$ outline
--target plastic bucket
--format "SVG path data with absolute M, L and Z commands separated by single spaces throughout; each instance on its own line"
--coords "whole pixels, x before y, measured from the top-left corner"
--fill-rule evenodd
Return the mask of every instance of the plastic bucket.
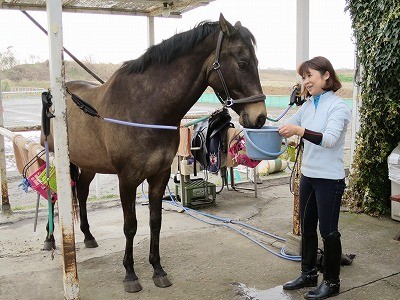
M 283 138 L 278 131 L 278 127 L 272 126 L 264 126 L 259 129 L 255 129 L 243 128 L 246 144 L 247 156 L 255 160 L 272 160 L 277 158 L 286 151 L 287 147 L 287 140 L 285 137 L 285 145 L 282 150 L 282 142 Z

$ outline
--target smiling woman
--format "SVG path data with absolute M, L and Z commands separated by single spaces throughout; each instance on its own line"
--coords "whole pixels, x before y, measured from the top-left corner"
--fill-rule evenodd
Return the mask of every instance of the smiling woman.
M 301 136 L 300 144 L 304 144 L 302 161 L 299 197 L 301 234 L 301 256 L 302 260 L 300 277 L 284 284 L 282 289 L 289 290 L 295 290 L 306 287 L 315 287 L 317 283 L 317 272 L 316 263 L 318 243 L 317 224 L 324 244 L 324 261 L 323 281 L 316 289 L 305 293 L 305 299 L 325 299 L 338 294 L 340 287 L 339 276 L 342 250 L 338 225 L 341 202 L 345 187 L 345 175 L 343 162 L 345 137 L 351 117 L 350 110 L 344 101 L 334 93 L 341 88 L 341 84 L 330 61 L 324 57 L 318 56 L 304 62 L 298 67 L 298 73 L 303 79 L 303 89 L 302 94 L 309 98 L 293 116 L 285 124 L 280 126 L 279 133 L 288 138 L 294 135 Z

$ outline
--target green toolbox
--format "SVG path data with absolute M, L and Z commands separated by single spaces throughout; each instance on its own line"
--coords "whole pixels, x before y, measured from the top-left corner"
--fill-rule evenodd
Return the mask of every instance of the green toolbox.
M 183 191 L 184 190 L 183 198 L 181 192 L 181 184 L 176 182 L 175 189 L 175 193 L 181 200 L 183 206 L 192 208 L 193 207 L 212 205 L 216 204 L 215 203 L 216 195 L 216 185 L 212 183 L 206 181 L 202 179 L 196 179 L 184 183 Z

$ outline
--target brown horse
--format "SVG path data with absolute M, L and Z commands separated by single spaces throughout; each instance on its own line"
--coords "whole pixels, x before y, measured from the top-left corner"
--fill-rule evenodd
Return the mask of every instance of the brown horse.
M 233 27 L 221 14 L 219 22 L 203 22 L 187 32 L 177 34 L 157 45 L 151 47 L 138 59 L 126 62 L 102 85 L 81 81 L 66 82 L 68 92 L 78 96 L 97 109 L 100 116 L 131 122 L 150 125 L 144 128 L 110 123 L 100 118 L 94 118 L 85 114 L 67 96 L 67 116 L 70 162 L 81 170 L 75 186 L 80 208 L 81 229 L 85 236 L 85 247 L 98 247 L 97 243 L 89 229 L 86 205 L 90 184 L 96 173 L 117 174 L 124 219 L 123 231 L 126 237 L 126 244 L 123 264 L 126 270 L 124 287 L 127 292 L 136 292 L 142 289 L 134 270 L 133 249 L 133 240 L 137 230 L 137 222 L 135 210 L 136 189 L 146 179 L 148 184 L 151 238 L 149 260 L 154 269 L 153 280 L 158 287 L 168 287 L 171 283 L 160 263 L 159 246 L 161 223 L 162 198 L 170 177 L 171 165 L 179 145 L 179 130 L 171 130 L 152 128 L 151 124 L 179 127 L 182 118 L 196 102 L 208 86 L 211 86 L 224 102 L 240 116 L 239 122 L 245 127 L 256 128 L 262 127 L 266 119 L 266 109 L 257 67 L 258 62 L 255 53 L 255 39 L 251 32 L 238 21 Z M 49 136 L 49 150 L 54 150 L 53 137 Z

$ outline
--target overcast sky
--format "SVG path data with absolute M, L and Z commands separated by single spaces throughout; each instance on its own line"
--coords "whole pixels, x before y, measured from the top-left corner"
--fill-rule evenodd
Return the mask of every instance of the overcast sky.
M 260 69 L 274 68 L 295 69 L 296 43 L 296 0 L 249 0 L 245 1 L 233 0 L 216 0 L 208 5 L 186 13 L 179 19 L 155 18 L 155 35 L 156 43 L 168 38 L 178 32 L 189 30 L 199 22 L 205 20 L 217 21 L 221 11 L 227 20 L 233 24 L 238 20 L 255 35 L 257 42 L 257 53 Z M 148 47 L 147 32 L 147 17 L 115 16 L 74 13 L 63 13 L 63 29 L 64 47 L 81 60 L 90 58 L 96 62 L 105 62 L 118 63 L 139 57 Z M 310 0 L 310 57 L 321 55 L 330 59 L 335 68 L 354 68 L 354 46 L 349 12 L 344 12 L 345 0 Z M 13 46 L 13 50 L 21 62 L 30 62 L 34 56 L 43 61 L 48 58 L 48 41 L 46 36 L 24 15 L 20 11 L 0 10 L 0 52 L 5 51 L 8 46 Z M 29 12 L 43 27 L 47 28 L 47 16 L 45 12 Z M 65 54 L 66 59 L 70 58 Z

